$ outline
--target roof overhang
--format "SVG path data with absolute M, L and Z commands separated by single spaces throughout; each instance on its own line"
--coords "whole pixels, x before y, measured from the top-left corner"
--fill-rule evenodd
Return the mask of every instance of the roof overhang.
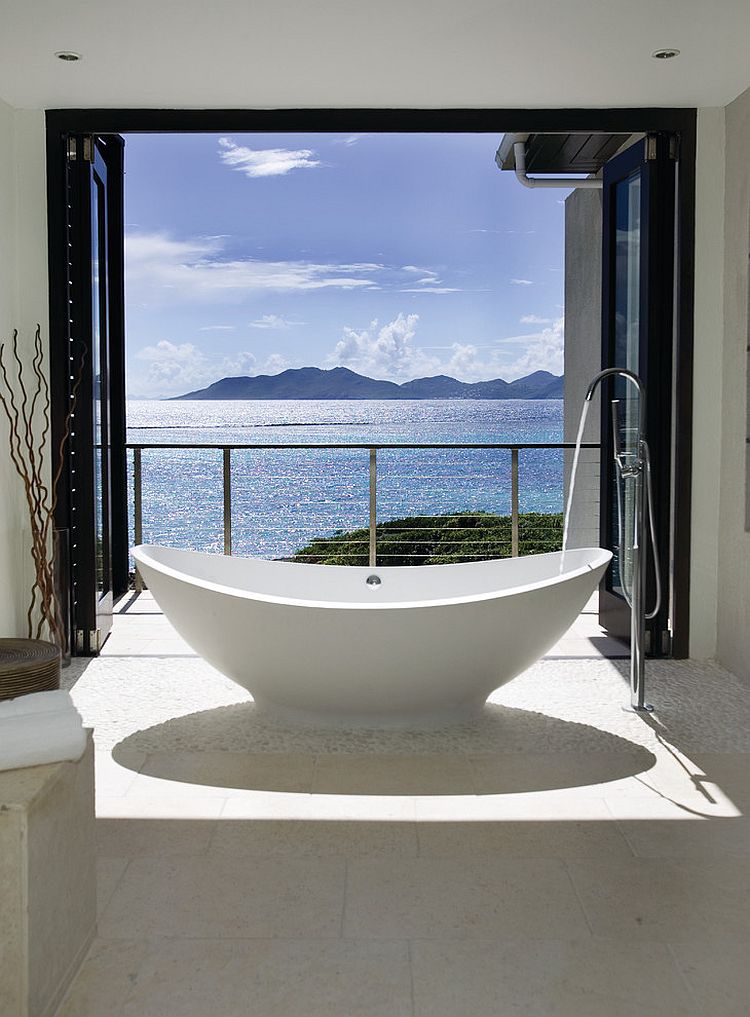
M 528 134 L 518 133 L 504 135 L 496 155 L 496 163 L 501 170 L 515 170 L 514 143 L 523 142 L 526 150 L 526 169 L 527 173 L 560 174 L 595 174 L 626 144 L 631 134 L 583 133 L 532 133 Z

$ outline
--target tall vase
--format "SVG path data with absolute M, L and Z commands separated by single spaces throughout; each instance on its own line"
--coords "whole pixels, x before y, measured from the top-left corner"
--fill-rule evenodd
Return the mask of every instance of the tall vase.
M 54 587 L 60 631 L 59 637 L 55 641 L 59 646 L 61 654 L 61 667 L 69 666 L 71 659 L 70 632 L 71 607 L 70 596 L 70 562 L 69 529 L 53 529 L 53 569 Z

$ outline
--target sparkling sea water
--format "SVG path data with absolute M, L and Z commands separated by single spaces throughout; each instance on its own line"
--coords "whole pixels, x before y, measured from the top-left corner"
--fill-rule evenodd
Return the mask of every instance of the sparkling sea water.
M 232 451 L 232 517 L 233 553 L 270 558 L 286 557 L 314 538 L 367 525 L 369 508 L 369 454 L 367 449 L 283 449 L 284 444 L 476 443 L 555 442 L 563 441 L 563 400 L 306 400 L 274 401 L 128 401 L 128 442 L 160 444 L 266 444 L 274 448 Z M 511 450 L 386 449 L 378 452 L 378 522 L 415 515 L 484 511 L 509 514 L 511 490 Z M 156 449 L 142 451 L 143 541 L 215 552 L 223 551 L 222 450 Z M 519 511 L 561 512 L 563 507 L 563 454 L 562 450 L 521 450 L 519 457 Z M 129 457 L 132 544 L 132 451 Z

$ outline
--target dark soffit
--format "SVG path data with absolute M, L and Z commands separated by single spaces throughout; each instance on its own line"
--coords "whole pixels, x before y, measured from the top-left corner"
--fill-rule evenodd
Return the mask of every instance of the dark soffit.
M 628 134 L 582 133 L 553 133 L 505 134 L 498 150 L 497 162 L 502 170 L 515 170 L 513 144 L 517 141 L 525 141 L 526 151 L 526 170 L 530 173 L 546 173 L 563 174 L 567 173 L 588 174 L 595 173 L 618 152 L 632 135 Z

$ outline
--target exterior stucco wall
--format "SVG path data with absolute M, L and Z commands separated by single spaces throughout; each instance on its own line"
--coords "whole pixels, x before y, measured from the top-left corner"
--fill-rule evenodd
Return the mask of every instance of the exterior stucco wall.
M 725 109 L 725 150 L 724 237 L 722 386 L 721 477 L 718 528 L 718 570 L 717 655 L 721 663 L 750 683 L 750 533 L 746 528 L 748 409 L 748 364 L 749 326 L 748 259 L 750 248 L 750 93 L 750 88 Z
M 26 352 L 29 348 L 36 323 L 41 322 L 44 336 L 47 330 L 48 312 L 44 114 L 39 111 L 17 111 L 0 101 L 0 341 L 6 341 L 16 327 Z M 29 549 L 31 544 L 21 484 L 9 459 L 7 423 L 4 414 L 0 414 L 0 636 L 26 635 L 26 610 L 32 578 L 32 570 Z
M 572 192 L 565 201 L 565 312 L 564 347 L 564 440 L 571 443 L 576 440 L 582 406 L 589 382 L 599 369 L 601 362 L 601 293 L 602 195 L 600 191 L 579 189 Z M 599 450 L 582 450 L 580 459 L 570 523 L 569 541 L 571 546 L 599 546 Z M 584 438 L 585 442 L 600 442 L 600 405 L 598 393 L 588 413 Z M 565 496 L 567 501 L 573 452 L 565 452 Z

